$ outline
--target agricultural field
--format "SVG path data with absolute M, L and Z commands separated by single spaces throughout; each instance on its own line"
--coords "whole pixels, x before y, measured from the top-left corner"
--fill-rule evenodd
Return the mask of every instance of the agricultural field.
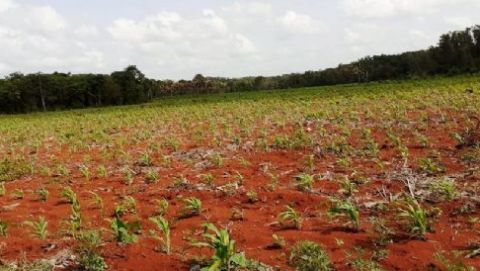
M 448 78 L 348 85 L 313 88 L 166 98 L 142 105 L 20 115 L 0 116 L 0 270 L 189 270 L 475 270 L 480 267 L 480 85 L 479 76 L 461 76 Z

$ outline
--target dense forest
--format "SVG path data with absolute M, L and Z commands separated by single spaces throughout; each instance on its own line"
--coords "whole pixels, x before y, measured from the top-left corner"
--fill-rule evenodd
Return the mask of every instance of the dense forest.
M 193 94 L 280 89 L 375 81 L 402 79 L 435 75 L 449 75 L 465 73 L 475 73 L 480 71 L 480 25 L 471 28 L 442 35 L 437 45 L 425 50 L 410 52 L 394 55 L 385 55 L 369 56 L 349 64 L 342 64 L 335 68 L 269 77 L 247 77 L 235 79 L 212 77 L 206 77 L 200 74 L 195 76 L 192 80 L 181 80 L 176 82 L 169 80 L 162 81 L 147 78 L 136 66 L 129 66 L 125 70 L 114 72 L 110 75 L 96 74 L 81 74 L 59 73 L 47 74 L 39 73 L 26 75 L 19 73 L 14 73 L 0 80 L 0 113 L 19 113 L 110 105 L 121 105 L 145 102 L 157 97 L 185 94 Z

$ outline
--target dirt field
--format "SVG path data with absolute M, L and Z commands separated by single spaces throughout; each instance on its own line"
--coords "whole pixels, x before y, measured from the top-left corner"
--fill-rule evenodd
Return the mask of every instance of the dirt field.
M 315 241 L 324 248 L 336 270 L 469 270 L 448 268 L 463 264 L 480 269 L 480 216 L 480 131 L 477 126 L 480 107 L 480 79 L 475 76 L 431 80 L 383 83 L 268 92 L 233 94 L 163 100 L 147 105 L 16 116 L 0 116 L 0 181 L 4 181 L 4 192 L 0 199 L 0 221 L 8 225 L 0 241 L 0 258 L 5 267 L 15 261 L 49 259 L 56 264 L 55 270 L 74 270 L 78 265 L 78 235 L 87 230 L 101 231 L 102 245 L 95 249 L 105 260 L 110 270 L 190 270 L 209 263 L 214 250 L 194 245 L 202 236 L 204 223 L 208 222 L 229 232 L 237 247 L 248 258 L 265 264 L 264 270 L 296 270 L 289 259 L 292 246 L 303 240 Z M 165 218 L 171 226 L 171 254 L 167 255 L 162 231 L 149 219 L 156 216 Z M 135 224 L 126 231 L 138 240 L 127 242 L 111 227 L 114 219 Z M 47 232 L 43 239 L 34 222 L 45 217 Z M 195 209 L 185 201 L 194 198 L 200 200 L 201 206 Z M 282 216 L 287 207 L 291 207 L 290 216 Z M 74 196 L 68 197 L 66 188 L 71 188 Z M 465 92 L 465 88 L 474 88 L 473 94 Z

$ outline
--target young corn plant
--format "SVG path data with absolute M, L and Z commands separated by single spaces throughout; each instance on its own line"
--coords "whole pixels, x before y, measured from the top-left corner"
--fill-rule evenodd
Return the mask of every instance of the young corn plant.
M 332 199 L 331 198 L 332 204 L 332 205 L 327 212 L 328 217 L 345 217 L 348 219 L 349 223 L 354 231 L 358 231 L 360 226 L 360 213 L 358 207 L 348 200 Z
M 32 230 L 33 235 L 42 240 L 46 239 L 47 235 L 48 235 L 48 231 L 47 229 L 48 223 L 44 217 L 41 217 L 37 220 L 39 221 L 27 221 L 26 220 L 25 225 L 29 226 Z
M 12 193 L 12 197 L 17 200 L 20 200 L 24 198 L 24 193 L 23 189 L 15 189 Z
M 158 229 L 162 232 L 163 236 L 164 237 L 159 239 L 163 242 L 163 246 L 162 250 L 168 255 L 170 255 L 171 251 L 171 238 L 170 240 L 171 231 L 169 222 L 164 218 L 161 216 L 157 216 L 149 218 L 150 221 L 156 225 Z
M 62 188 L 60 195 L 64 198 L 67 203 L 72 204 L 75 202 L 77 202 L 77 196 L 75 192 L 73 191 L 71 187 L 67 187 L 63 189 Z
M 132 243 L 136 243 L 138 239 L 137 234 L 136 236 L 135 231 L 137 231 L 141 228 L 139 222 L 129 223 L 124 222 L 120 218 L 116 217 L 111 222 L 111 228 L 115 237 L 115 240 L 120 243 L 130 244 Z
M 188 198 L 184 200 L 184 206 L 182 210 L 182 217 L 185 218 L 196 216 L 200 215 L 202 210 L 202 203 L 200 199 L 192 197 L 193 198 Z
M 439 181 L 432 184 L 431 188 L 434 193 L 434 194 L 438 195 L 442 198 L 447 201 L 451 201 L 458 197 L 458 192 L 456 188 L 455 183 L 453 180 L 445 179 Z
M 159 216 L 163 216 L 167 213 L 169 206 L 169 202 L 164 197 L 163 199 L 157 200 L 156 203 L 156 212 Z
M 6 190 L 4 182 L 0 182 L 0 197 L 2 197 L 6 195 Z
M 312 175 L 305 173 L 303 173 L 297 176 L 296 177 L 296 185 L 297 189 L 301 191 L 308 192 L 312 191 L 314 182 L 315 182 L 315 178 L 314 175 Z
M 419 238 L 423 239 L 427 232 L 431 231 L 431 227 L 427 212 L 426 212 L 414 198 L 408 197 L 400 207 L 400 216 L 405 218 L 408 220 L 410 233 Z
M 301 228 L 303 220 L 301 214 L 292 207 L 287 205 L 286 207 L 285 205 L 285 210 L 278 215 L 278 219 L 281 225 L 283 225 L 287 227 L 292 227 L 299 230 Z
M 248 260 L 243 253 L 237 252 L 235 240 L 232 239 L 228 230 L 224 229 L 220 230 L 212 224 L 208 223 L 204 225 L 205 231 L 203 235 L 205 240 L 202 242 L 195 242 L 191 245 L 198 247 L 207 247 L 213 249 L 214 253 L 208 266 L 201 269 L 201 271 L 223 271 L 246 270 L 271 270 L 263 264 Z
M 153 169 L 150 169 L 146 174 L 145 179 L 146 183 L 158 183 L 159 179 L 159 175 L 157 171 Z
M 36 195 L 37 193 L 38 199 L 39 201 L 46 202 L 48 199 L 49 191 L 45 188 L 40 188 L 36 190 Z
M 348 179 L 349 178 L 345 178 L 341 183 L 341 188 L 339 192 L 344 194 L 345 196 L 350 197 L 355 193 L 359 191 L 356 188 L 356 184 Z
M 78 263 L 81 270 L 90 271 L 103 271 L 107 269 L 107 266 L 103 258 L 100 253 L 100 249 L 103 244 L 101 233 L 99 231 L 95 231 L 81 231 L 76 238 L 77 243 L 75 248 L 75 252 L 78 257 Z
M 86 181 L 90 181 L 92 176 L 91 177 L 91 172 L 88 166 L 86 165 L 81 165 L 79 168 L 79 170 L 82 175 L 85 179 Z
M 2 237 L 6 237 L 7 235 L 8 227 L 9 227 L 7 223 L 8 222 L 6 222 L 2 220 L 0 220 L 0 236 Z
M 108 172 L 105 166 L 101 165 L 100 164 L 97 168 L 97 176 L 102 178 L 106 178 L 108 176 Z
M 144 152 L 139 159 L 138 164 L 139 166 L 146 167 L 152 166 L 153 164 L 152 158 L 151 158 L 149 153 L 148 152 Z

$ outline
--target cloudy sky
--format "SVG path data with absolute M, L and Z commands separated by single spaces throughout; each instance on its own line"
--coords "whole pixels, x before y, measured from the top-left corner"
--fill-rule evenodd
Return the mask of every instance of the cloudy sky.
M 480 24 L 476 19 L 480 13 L 480 0 L 253 0 L 201 0 L 0 0 L 0 76 L 19 71 L 26 73 L 59 71 L 109 73 L 135 63 L 147 76 L 159 79 L 191 79 L 197 72 L 205 75 L 234 77 L 250 75 L 272 75 L 325 68 L 352 61 L 362 56 L 383 53 L 394 53 L 425 48 L 436 43 L 440 34 L 475 24 Z

